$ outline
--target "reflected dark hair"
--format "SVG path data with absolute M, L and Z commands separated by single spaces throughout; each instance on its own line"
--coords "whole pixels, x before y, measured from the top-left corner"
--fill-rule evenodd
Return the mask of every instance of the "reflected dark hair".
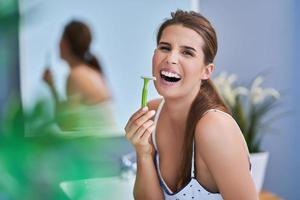
M 102 74 L 103 74 L 103 72 L 102 68 L 97 59 L 90 51 L 90 46 L 92 39 L 92 35 L 90 30 L 88 26 L 82 22 L 74 20 L 69 23 L 66 26 L 63 33 L 63 38 L 67 41 L 70 48 L 73 54 L 86 63 L 92 68 L 98 71 Z
M 195 129 L 198 122 L 207 110 L 216 108 L 230 114 L 230 112 L 226 105 L 218 93 L 212 81 L 210 79 L 206 80 L 203 80 L 200 86 L 200 90 L 189 109 L 188 117 L 187 117 L 185 133 L 184 138 L 184 143 L 182 151 L 183 155 L 181 164 L 179 172 L 180 173 L 176 185 L 177 191 L 189 182 L 191 178 L 191 164 L 193 148 L 193 144 L 195 133 Z M 206 64 L 213 63 L 215 56 L 217 52 L 217 39 L 216 34 L 214 29 L 208 20 L 200 14 L 192 11 L 186 11 L 179 10 L 171 13 L 171 18 L 167 19 L 159 28 L 157 35 L 157 43 L 158 45 L 163 32 L 168 26 L 175 25 L 179 25 L 193 30 L 199 34 L 203 38 L 204 42 L 202 49 L 204 53 L 204 63 Z

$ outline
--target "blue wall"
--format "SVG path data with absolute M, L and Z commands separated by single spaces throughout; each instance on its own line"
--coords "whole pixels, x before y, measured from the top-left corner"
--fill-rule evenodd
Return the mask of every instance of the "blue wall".
M 218 72 L 224 70 L 237 74 L 240 79 L 245 82 L 251 81 L 253 77 L 260 73 L 266 74 L 266 79 L 265 86 L 270 87 L 274 87 L 282 92 L 281 104 L 277 112 L 289 111 L 273 124 L 274 130 L 266 134 L 263 141 L 263 149 L 270 152 L 270 157 L 268 165 L 264 188 L 273 192 L 281 196 L 286 199 L 299 199 L 300 193 L 299 187 L 300 183 L 299 169 L 300 159 L 298 153 L 300 151 L 298 130 L 295 125 L 299 117 L 295 109 L 299 110 L 296 106 L 296 92 L 299 100 L 299 89 L 294 85 L 299 84 L 299 65 L 296 61 L 295 52 L 299 52 L 299 42 L 296 50 L 295 48 L 294 41 L 299 39 L 294 31 L 295 29 L 296 19 L 300 20 L 299 11 L 295 16 L 295 8 L 294 1 L 290 0 L 254 0 L 250 1 L 246 0 L 227 0 L 223 1 L 211 0 L 200 0 L 200 7 L 201 13 L 208 17 L 212 21 L 216 28 L 219 41 L 219 49 L 216 61 L 216 68 Z M 299 36 L 299 25 L 297 30 Z
M 300 194 L 299 190 L 300 184 L 300 157 L 298 152 L 300 152 L 300 148 L 299 146 L 300 140 L 300 136 L 299 132 L 300 128 L 300 107 L 299 109 L 300 95 L 299 83 L 300 77 L 300 66 L 299 62 L 300 50 L 300 1 L 296 0 L 294 0 L 294 25 L 295 29 L 293 30 L 294 32 L 293 40 L 295 45 L 293 53 L 293 66 L 291 70 L 293 73 L 293 78 L 291 79 L 291 83 L 293 87 L 294 96 L 295 96 L 293 104 L 293 109 L 297 110 L 296 111 L 296 116 L 293 121 L 294 125 L 292 128 L 294 133 L 293 138 L 293 143 L 291 143 L 292 148 L 292 152 L 294 161 L 292 175 L 294 175 L 295 179 L 298 179 L 294 183 L 295 186 L 293 187 L 294 191 L 289 191 L 292 193 L 296 193 L 298 194 L 292 197 L 295 198 L 299 198 Z

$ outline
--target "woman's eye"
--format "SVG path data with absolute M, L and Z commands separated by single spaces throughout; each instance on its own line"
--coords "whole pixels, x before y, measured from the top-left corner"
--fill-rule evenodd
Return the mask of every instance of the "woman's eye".
M 188 56 L 194 56 L 194 54 L 192 52 L 188 51 L 184 50 L 186 51 L 183 51 L 183 55 Z
M 170 47 L 164 46 L 160 46 L 159 49 L 163 51 L 170 51 L 172 49 Z

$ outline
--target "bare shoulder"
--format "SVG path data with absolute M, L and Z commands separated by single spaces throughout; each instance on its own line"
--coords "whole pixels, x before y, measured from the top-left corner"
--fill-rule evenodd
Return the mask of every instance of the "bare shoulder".
M 237 124 L 234 119 L 230 116 L 224 113 L 218 112 L 208 112 L 198 121 L 195 132 L 195 141 L 197 146 L 196 153 L 200 155 L 212 172 L 217 172 L 217 174 L 227 168 L 227 172 L 232 169 L 236 167 L 241 167 L 243 166 L 245 170 L 249 171 L 248 153 L 247 147 L 243 136 Z
M 85 76 L 86 73 L 87 75 L 88 71 L 87 67 L 83 66 L 77 66 L 79 67 L 75 67 L 75 68 L 70 70 L 70 77 L 73 78 L 79 79 Z
M 69 74 L 68 81 L 69 82 L 72 84 L 81 84 L 81 87 L 83 83 L 84 84 L 90 83 L 91 77 L 93 80 L 98 79 L 102 79 L 100 75 L 92 69 L 91 69 L 87 66 L 83 65 L 81 66 L 75 67 L 73 70 L 72 68 Z M 98 83 L 99 85 L 99 82 Z
M 76 82 L 75 83 L 82 80 L 82 78 L 84 78 L 86 73 L 85 70 L 80 67 L 73 69 L 71 69 L 68 77 L 68 81 L 72 83 Z
M 82 67 L 76 67 L 78 68 L 71 69 L 69 75 L 67 79 L 67 89 L 68 95 L 72 95 L 75 93 L 81 92 L 85 90 L 83 89 L 86 81 L 85 82 L 87 75 L 85 69 Z
M 217 142 L 217 143 L 221 142 L 223 144 L 228 142 L 233 142 L 232 140 L 235 138 L 239 138 L 243 135 L 242 134 L 237 124 L 233 118 L 228 114 L 221 112 L 216 112 L 212 111 L 205 114 L 198 122 L 196 126 L 195 139 L 201 143 L 206 143 L 206 145 L 208 141 Z
M 256 194 L 254 184 L 252 180 L 249 167 L 248 152 L 244 138 L 235 120 L 230 116 L 221 112 L 208 112 L 197 123 L 195 131 L 196 154 L 201 157 L 211 173 L 213 178 L 215 181 L 219 190 L 224 198 L 225 199 L 257 199 L 254 198 Z M 248 191 L 244 191 L 244 188 L 248 188 Z
M 155 112 L 158 108 L 162 100 L 162 98 L 158 98 L 156 99 L 150 100 L 147 104 L 147 105 L 150 111 L 151 110 L 155 110 Z

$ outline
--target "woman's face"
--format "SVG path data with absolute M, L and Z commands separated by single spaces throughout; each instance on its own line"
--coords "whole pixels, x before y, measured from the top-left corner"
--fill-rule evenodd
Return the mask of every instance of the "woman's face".
M 60 53 L 60 57 L 63 59 L 65 59 L 68 53 L 67 41 L 66 40 L 64 37 L 62 37 L 59 44 Z
M 187 95 L 197 95 L 199 91 L 202 78 L 203 79 L 208 79 L 211 71 L 206 69 L 210 68 L 204 64 L 204 55 L 201 47 L 204 45 L 204 41 L 200 35 L 195 31 L 189 28 L 187 28 L 181 25 L 170 25 L 163 30 L 159 43 L 154 53 L 152 61 L 152 71 L 157 80 L 154 83 L 159 94 L 166 98 L 176 98 L 184 97 Z

